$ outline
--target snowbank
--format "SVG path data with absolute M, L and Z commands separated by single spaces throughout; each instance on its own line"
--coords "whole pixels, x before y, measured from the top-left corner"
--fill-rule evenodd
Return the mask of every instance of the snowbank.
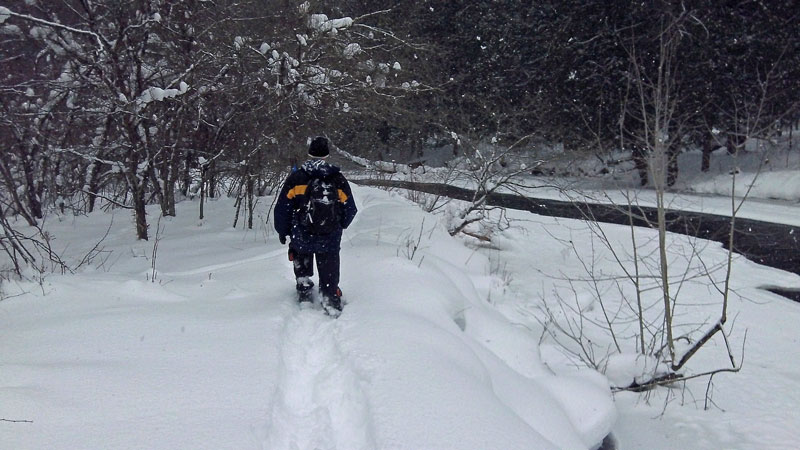
M 759 173 L 755 172 L 737 173 L 734 180 L 733 174 L 717 175 L 706 180 L 693 183 L 690 187 L 691 191 L 699 193 L 716 194 L 728 196 L 732 194 L 738 197 L 749 197 L 765 199 L 775 199 L 795 201 L 800 200 L 800 171 L 783 170 L 778 171 Z

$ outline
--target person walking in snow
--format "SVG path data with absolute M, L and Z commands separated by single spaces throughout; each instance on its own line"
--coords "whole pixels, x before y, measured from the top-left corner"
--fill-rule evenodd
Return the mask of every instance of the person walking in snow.
M 328 163 L 326 159 L 329 155 L 329 145 L 326 137 L 316 137 L 311 141 L 308 151 L 309 159 L 287 177 L 281 190 L 274 211 L 274 226 L 281 244 L 285 244 L 290 236 L 289 258 L 293 265 L 299 302 L 312 302 L 311 290 L 315 284 L 311 281 L 314 259 L 316 259 L 322 306 L 326 313 L 335 317 L 342 311 L 341 291 L 339 287 L 340 267 L 340 244 L 343 230 L 351 224 L 357 212 L 350 186 L 338 167 Z

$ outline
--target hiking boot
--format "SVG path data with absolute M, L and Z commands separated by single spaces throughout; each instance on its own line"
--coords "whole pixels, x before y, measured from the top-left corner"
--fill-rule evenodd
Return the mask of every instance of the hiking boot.
M 332 300 L 325 301 L 322 305 L 323 311 L 328 315 L 332 317 L 336 318 L 340 316 L 342 312 L 342 308 L 341 303 L 339 299 L 330 299 Z
M 341 298 L 341 290 L 337 289 L 336 293 L 333 295 L 323 295 L 322 307 L 325 313 L 330 316 L 336 318 L 341 314 L 343 306 Z

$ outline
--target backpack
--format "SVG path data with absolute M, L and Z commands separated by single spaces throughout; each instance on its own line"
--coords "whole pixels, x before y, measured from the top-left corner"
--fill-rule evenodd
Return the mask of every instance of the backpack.
M 338 199 L 338 190 L 336 184 L 331 177 L 324 177 L 322 178 L 314 177 L 309 180 L 306 191 L 306 203 L 302 221 L 305 228 L 310 234 L 317 235 L 325 235 L 330 234 L 336 231 L 340 228 L 340 207 Z

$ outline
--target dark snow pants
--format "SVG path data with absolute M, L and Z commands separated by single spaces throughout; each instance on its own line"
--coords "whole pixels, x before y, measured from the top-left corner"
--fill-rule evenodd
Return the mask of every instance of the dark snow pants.
M 314 285 L 310 278 L 313 276 L 313 263 L 315 257 L 319 277 L 320 291 L 322 295 L 329 298 L 338 296 L 340 269 L 340 257 L 339 252 L 302 254 L 293 249 L 290 249 L 293 255 L 293 265 L 294 271 L 297 281 L 297 288 L 298 292 L 304 292 L 312 288 Z

